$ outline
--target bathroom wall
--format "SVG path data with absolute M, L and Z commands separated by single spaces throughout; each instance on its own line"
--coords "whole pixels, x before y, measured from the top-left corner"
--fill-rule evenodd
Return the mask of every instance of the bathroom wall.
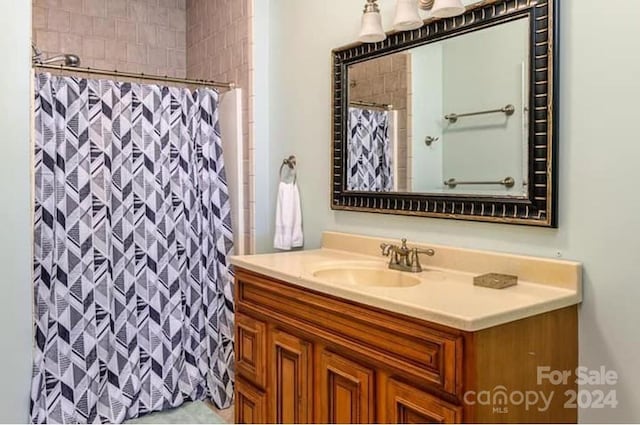
M 245 176 L 244 181 L 244 192 L 245 246 L 252 250 L 252 228 L 255 229 L 253 214 L 253 159 L 254 150 L 252 141 L 253 127 L 253 72 L 252 59 L 253 39 L 250 32 L 253 24 L 253 0 L 187 0 L 187 74 L 188 78 L 222 81 L 234 81 L 243 91 L 243 135 L 245 151 L 243 152 Z
M 38 47 L 48 56 L 64 53 L 73 53 L 79 55 L 83 66 L 105 69 L 116 69 L 120 71 L 186 77 L 186 4 L 184 0 L 33 0 L 33 39 Z
M 0 423 L 27 423 L 29 413 L 29 391 L 31 372 L 32 325 L 31 292 L 31 200 L 30 85 L 31 81 L 30 64 L 31 6 L 26 0 L 13 3 L 9 11 L 0 14 L 0 49 L 3 53 L 4 62 L 0 70 L 0 127 L 2 131 L 2 152 L 0 156 L 0 197 L 2 204 L 0 211 L 0 285 L 2 293 L 0 297 L 0 339 L 2 343 L 0 358 L 0 374 L 2 381 L 0 388 Z
M 410 192 L 433 192 L 442 190 L 444 178 L 443 173 L 443 151 L 445 143 L 443 139 L 443 65 L 443 46 L 440 42 L 415 49 L 411 52 L 412 74 L 412 88 L 410 96 L 411 112 L 416 117 L 411 119 L 412 137 L 409 158 L 411 164 L 410 187 Z M 429 147 L 425 143 L 426 136 L 440 139 L 434 142 Z
M 393 105 L 393 109 L 398 112 L 397 129 L 398 138 L 397 153 L 394 166 L 397 170 L 397 191 L 406 191 L 408 175 L 407 152 L 410 133 L 408 129 L 410 125 L 408 112 L 411 75 L 411 57 L 406 54 L 398 54 L 380 58 L 374 59 L 354 65 L 349 71 L 349 78 L 350 82 L 349 101 L 361 101 Z
M 412 240 L 549 257 L 569 258 L 584 262 L 584 301 L 580 310 L 580 363 L 591 368 L 604 367 L 618 371 L 620 381 L 615 388 L 619 403 L 617 409 L 580 409 L 581 422 L 640 422 L 640 388 L 637 384 L 640 373 L 640 341 L 638 334 L 640 288 L 637 265 L 640 261 L 640 197 L 635 186 L 640 180 L 640 145 L 637 140 L 640 57 L 636 54 L 640 28 L 637 24 L 640 8 L 638 0 L 614 0 L 615 7 L 603 7 L 603 2 L 594 0 L 561 0 L 560 100 L 559 230 L 460 221 L 331 211 L 329 197 L 331 145 L 331 49 L 357 39 L 363 2 L 359 0 L 325 0 L 318 2 L 291 0 L 270 0 L 270 25 L 254 35 L 258 41 L 269 37 L 269 59 L 261 62 L 255 73 L 269 75 L 268 90 L 257 86 L 256 91 L 268 97 L 268 108 L 259 109 L 269 116 L 269 140 L 260 140 L 272 154 L 266 159 L 268 175 L 259 175 L 261 180 L 276 181 L 279 156 L 289 152 L 297 154 L 307 249 L 318 247 L 323 229 L 369 234 L 394 239 L 406 236 Z M 380 2 L 386 28 L 391 28 L 394 2 Z M 258 207 L 272 223 L 273 209 L 265 197 Z M 258 251 L 270 251 L 268 238 L 263 239 Z M 270 198 L 275 196 L 273 185 L 266 185 Z

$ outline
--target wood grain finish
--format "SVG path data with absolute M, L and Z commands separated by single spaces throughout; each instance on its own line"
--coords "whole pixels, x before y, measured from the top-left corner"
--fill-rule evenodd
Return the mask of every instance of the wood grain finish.
M 316 423 L 375 423 L 375 417 L 375 375 L 374 370 L 331 352 L 325 350 L 320 355 L 318 374 L 318 388 L 319 400 L 316 411 Z
M 257 389 L 242 379 L 237 379 L 235 385 L 235 422 L 239 424 L 245 424 L 266 423 L 267 419 L 267 398 L 265 393 Z
M 455 372 L 462 349 L 461 331 L 435 326 L 427 326 L 425 322 L 370 307 L 365 307 L 334 297 L 303 289 L 281 281 L 274 285 L 274 281 L 256 274 L 243 271 L 237 278 L 237 300 L 244 310 L 255 317 L 265 317 L 321 337 L 332 343 L 343 346 L 357 353 L 374 358 L 388 367 L 395 368 L 401 373 L 412 375 L 416 378 L 430 383 L 446 392 L 460 396 L 461 382 Z
M 239 373 L 259 387 L 264 387 L 266 380 L 266 355 L 267 351 L 266 346 L 266 324 L 243 314 L 237 312 L 236 317 L 236 367 Z
M 492 395 L 497 395 L 502 386 L 508 394 L 514 391 L 530 391 L 554 396 L 546 410 L 542 400 L 527 409 L 526 403 L 497 402 L 491 405 L 476 404 L 475 409 L 479 422 L 542 423 L 577 423 L 577 408 L 565 408 L 565 391 L 578 389 L 576 382 L 570 379 L 564 385 L 551 385 L 547 379 L 538 383 L 538 366 L 548 367 L 552 370 L 575 372 L 579 359 L 577 338 L 578 326 L 577 308 L 563 309 L 515 322 L 477 332 L 474 336 L 476 377 L 474 387 L 476 393 L 483 391 L 491 391 Z
M 301 339 L 277 329 L 273 329 L 270 333 L 271 361 L 270 388 L 271 407 L 270 422 L 275 423 L 313 423 L 311 398 L 313 389 L 313 378 L 312 345 Z
M 562 395 L 566 389 L 577 389 L 575 383 L 554 387 L 536 382 L 538 366 L 549 366 L 553 370 L 575 370 L 578 364 L 577 337 L 577 307 L 573 306 L 477 332 L 465 332 L 393 313 L 312 291 L 237 268 L 236 277 L 236 296 L 239 321 L 236 326 L 237 338 L 244 338 L 238 354 L 244 367 L 238 367 L 239 387 L 237 391 L 236 418 L 237 422 L 260 421 L 299 423 L 309 422 L 332 423 L 442 423 L 577 422 L 576 409 L 564 409 Z M 543 391 L 546 395 L 553 391 L 558 395 L 547 410 L 526 409 L 524 405 L 484 405 L 468 395 L 493 390 L 500 385 L 510 391 Z M 265 358 L 266 384 L 254 365 L 260 363 Z M 262 347 L 263 353 L 256 352 L 253 347 Z
M 443 401 L 426 392 L 414 387 L 392 379 L 389 379 L 386 386 L 387 398 L 385 402 L 385 408 L 386 416 L 383 422 L 402 424 L 435 423 L 460 423 L 462 419 L 462 408 Z

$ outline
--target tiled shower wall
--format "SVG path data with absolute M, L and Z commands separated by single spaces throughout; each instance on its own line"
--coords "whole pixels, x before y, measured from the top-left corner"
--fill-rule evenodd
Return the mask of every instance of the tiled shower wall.
M 245 175 L 244 180 L 245 205 L 243 206 L 245 221 L 245 245 L 252 253 L 253 216 L 255 208 L 253 183 L 254 179 L 252 163 L 253 159 L 253 140 L 252 136 L 253 116 L 253 90 L 252 39 L 251 32 L 253 17 L 253 0 L 187 0 L 187 74 L 188 78 L 222 81 L 232 81 L 243 90 L 243 134 L 245 150 L 243 154 Z
M 349 94 L 349 101 L 362 101 L 383 104 L 391 104 L 398 113 L 398 158 L 396 158 L 398 167 L 398 191 L 407 191 L 410 173 L 408 161 L 408 148 L 410 137 L 410 105 L 408 101 L 408 95 L 410 91 L 411 71 L 411 56 L 402 52 L 384 57 L 360 63 L 352 67 L 349 74 L 350 83 Z
M 83 66 L 132 72 L 186 77 L 186 0 L 33 0 L 33 39 L 38 47 L 48 56 L 63 53 L 73 53 L 79 55 Z

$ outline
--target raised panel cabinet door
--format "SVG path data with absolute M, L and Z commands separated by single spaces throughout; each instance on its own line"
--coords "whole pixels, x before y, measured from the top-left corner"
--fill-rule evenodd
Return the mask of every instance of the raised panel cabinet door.
M 266 359 L 267 355 L 266 324 L 243 314 L 237 312 L 236 317 L 236 365 L 239 375 L 261 388 L 264 389 L 266 385 Z
M 236 386 L 235 415 L 235 422 L 239 424 L 257 424 L 266 423 L 267 419 L 267 403 L 266 394 L 245 381 L 241 379 L 236 379 Z
M 367 367 L 329 351 L 324 350 L 321 354 L 318 369 L 319 376 L 318 381 L 319 402 L 316 408 L 316 422 L 321 423 L 375 423 L 375 374 L 373 370 Z
M 388 379 L 386 387 L 387 400 L 384 407 L 386 415 L 382 422 L 402 424 L 435 423 L 461 423 L 462 419 L 462 408 L 451 404 L 440 399 L 424 391 L 393 379 Z
M 278 329 L 273 329 L 270 333 L 270 390 L 269 396 L 271 405 L 270 418 L 272 423 L 312 423 L 313 365 L 313 347 L 311 343 Z

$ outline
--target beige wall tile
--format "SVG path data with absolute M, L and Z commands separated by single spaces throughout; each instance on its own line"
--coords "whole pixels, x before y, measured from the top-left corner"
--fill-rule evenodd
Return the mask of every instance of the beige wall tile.
M 127 59 L 127 43 L 126 41 L 111 39 L 113 40 L 107 40 L 105 44 L 105 57 L 111 61 L 116 63 L 128 60 Z M 118 68 L 116 66 L 111 68 Z
M 40 50 L 44 52 L 58 52 L 60 47 L 59 36 L 58 32 L 42 30 L 37 30 L 35 40 L 36 38 L 36 43 Z
M 150 46 L 162 46 L 158 48 L 166 49 L 168 47 L 173 47 L 159 41 L 157 35 L 158 31 L 158 27 L 154 25 L 150 24 L 140 23 L 137 26 L 138 35 L 137 33 L 137 40 L 139 44 L 144 44 Z
M 87 36 L 93 33 L 93 25 L 91 17 L 87 17 L 87 16 L 80 13 L 71 13 L 70 18 L 70 32 L 75 34 Z
M 116 33 L 117 39 L 132 42 L 137 42 L 138 37 L 137 32 L 137 24 L 134 22 L 123 20 L 116 20 Z
M 82 50 L 82 57 L 94 59 L 105 59 L 105 40 L 101 38 L 95 37 L 85 37 L 82 41 L 83 45 Z
M 176 0 L 158 0 L 158 4 L 160 7 L 164 7 L 168 9 L 177 9 L 177 5 Z
M 131 63 L 143 64 L 147 64 L 147 46 L 133 43 L 127 43 L 127 61 Z
M 43 29 L 47 28 L 47 17 L 48 9 L 41 7 L 33 7 L 32 11 L 33 29 Z
M 129 19 L 136 22 L 147 22 L 147 17 L 149 13 L 149 7 L 146 1 L 140 0 L 129 0 Z
M 148 59 L 147 63 L 154 66 L 158 68 L 162 68 L 166 69 L 168 61 L 167 62 L 168 53 L 167 49 L 163 48 L 149 47 L 148 50 Z
M 60 0 L 59 3 L 59 9 L 66 10 L 70 12 L 74 12 L 79 13 L 82 11 L 82 0 Z
M 175 30 L 167 27 L 157 27 L 156 25 L 157 31 L 157 41 L 158 45 L 163 46 L 166 48 L 173 48 L 177 46 L 177 41 L 178 41 Z M 183 42 L 186 43 L 186 40 Z
M 84 15 L 89 16 L 107 17 L 107 1 L 103 0 L 83 0 L 83 6 L 82 10 Z
M 116 22 L 114 18 L 93 17 L 93 35 L 101 37 L 107 39 L 111 39 L 115 38 L 116 32 Z
M 59 9 L 68 11 L 73 12 L 79 12 L 82 10 L 83 4 L 83 0 L 59 0 L 58 5 L 59 3 Z
M 49 9 L 47 20 L 47 26 L 50 31 L 63 32 L 69 32 L 70 28 L 70 12 L 66 11 L 60 10 Z
M 60 43 L 59 50 L 63 52 L 74 53 L 72 54 L 80 55 L 83 50 L 83 37 L 76 34 L 66 33 L 64 34 L 60 34 Z
M 162 7 L 149 7 L 147 10 L 147 22 L 158 25 L 165 26 L 169 25 L 169 9 Z
M 120 17 L 125 18 L 128 16 L 127 1 L 125 0 L 109 0 L 107 6 L 107 15 L 110 17 Z

